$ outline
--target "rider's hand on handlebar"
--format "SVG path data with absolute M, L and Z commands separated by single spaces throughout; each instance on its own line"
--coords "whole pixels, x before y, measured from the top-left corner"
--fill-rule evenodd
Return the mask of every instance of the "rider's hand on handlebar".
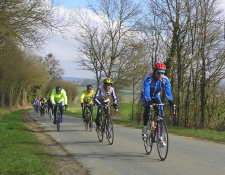
M 148 106 L 152 106 L 153 105 L 153 101 L 151 100 L 149 101 L 148 102 Z
M 118 109 L 118 104 L 113 103 L 113 107 L 116 109 Z

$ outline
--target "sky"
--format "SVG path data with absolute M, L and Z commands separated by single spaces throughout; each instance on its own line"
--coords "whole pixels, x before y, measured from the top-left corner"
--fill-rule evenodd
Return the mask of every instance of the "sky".
M 61 65 L 61 68 L 65 70 L 65 73 L 63 77 L 87 78 L 91 79 L 95 78 L 94 73 L 89 71 L 81 70 L 81 67 L 75 61 L 76 57 L 77 59 L 77 54 L 78 54 L 75 47 L 77 43 L 73 38 L 72 40 L 72 36 L 68 34 L 67 36 L 66 34 L 66 39 L 64 38 L 60 35 L 52 38 L 48 40 L 48 44 L 44 45 L 42 50 L 41 51 L 37 51 L 37 54 L 44 57 L 45 56 L 50 53 L 52 53 L 55 57 L 55 58 L 59 60 Z M 87 0 L 55 0 L 56 4 L 62 6 L 68 10 L 72 10 L 77 8 L 81 9 L 86 8 L 88 3 Z M 218 0 L 222 3 L 220 8 L 223 8 L 225 12 L 225 0 Z M 134 0 L 138 2 L 140 0 Z

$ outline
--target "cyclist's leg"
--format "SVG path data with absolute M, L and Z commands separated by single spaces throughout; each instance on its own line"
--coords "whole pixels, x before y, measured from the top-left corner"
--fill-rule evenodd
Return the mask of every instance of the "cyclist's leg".
M 143 114 L 143 121 L 142 132 L 142 136 L 144 140 L 147 136 L 147 124 L 149 119 L 149 115 L 150 107 L 148 106 L 146 106 Z
M 85 116 L 85 107 L 87 106 L 83 105 L 82 110 L 82 117 L 84 120 Z
M 97 115 L 97 116 L 95 120 L 96 125 L 97 129 L 99 129 L 100 123 L 99 118 L 100 110 L 98 106 Z

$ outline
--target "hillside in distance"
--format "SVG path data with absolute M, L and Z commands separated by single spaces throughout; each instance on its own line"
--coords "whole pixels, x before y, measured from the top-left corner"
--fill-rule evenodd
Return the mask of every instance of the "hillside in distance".
M 72 82 L 76 84 L 86 84 L 84 85 L 89 84 L 94 84 L 92 85 L 96 84 L 96 80 L 94 79 L 84 78 L 70 77 L 62 77 L 63 80 L 66 81 Z

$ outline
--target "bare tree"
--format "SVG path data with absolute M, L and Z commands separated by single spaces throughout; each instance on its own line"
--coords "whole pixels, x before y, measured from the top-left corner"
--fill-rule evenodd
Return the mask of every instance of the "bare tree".
M 132 0 L 97 0 L 95 1 L 89 2 L 89 6 L 92 11 L 92 17 L 99 19 L 94 22 L 90 20 L 88 22 L 87 18 L 77 13 L 77 16 L 73 18 L 73 23 L 76 24 L 80 32 L 77 33 L 75 38 L 81 45 L 79 50 L 82 54 L 80 58 L 81 65 L 85 67 L 85 68 L 94 72 L 99 83 L 103 77 L 110 77 L 114 78 L 116 76 L 112 73 L 115 72 L 116 66 L 115 64 L 117 60 L 121 59 L 129 46 L 128 41 L 135 26 L 139 20 L 138 16 L 141 14 L 140 7 L 137 3 L 136 5 Z
M 49 78 L 51 81 L 54 80 L 61 80 L 63 75 L 64 75 L 64 71 L 60 66 L 59 60 L 56 59 L 52 53 L 50 53 L 44 57 L 43 62 L 44 62 L 43 67 L 46 67 L 46 71 L 47 70 L 49 74 Z
M 51 36 L 57 31 L 61 31 L 60 26 L 62 25 L 63 19 L 57 15 L 57 10 L 49 1 L 43 0 L 25 0 L 27 1 L 21 0 L 2 0 L 0 3 L 0 46 L 6 42 L 7 42 L 9 38 L 13 39 L 16 44 L 28 47 L 34 47 L 39 48 L 43 42 Z

